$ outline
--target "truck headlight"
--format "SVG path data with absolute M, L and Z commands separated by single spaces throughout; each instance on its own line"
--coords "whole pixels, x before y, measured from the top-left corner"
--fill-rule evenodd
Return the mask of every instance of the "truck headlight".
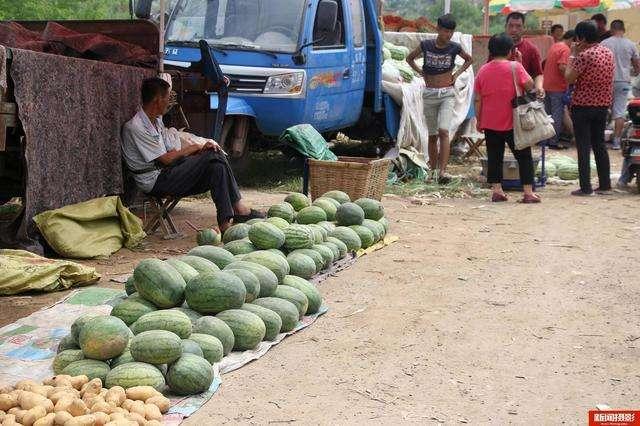
M 302 92 L 304 80 L 304 72 L 293 72 L 295 73 L 290 73 L 270 76 L 265 85 L 263 94 L 298 94 Z

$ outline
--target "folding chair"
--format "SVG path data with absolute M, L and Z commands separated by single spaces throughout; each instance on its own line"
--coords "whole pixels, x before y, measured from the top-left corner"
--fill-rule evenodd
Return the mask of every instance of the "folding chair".
M 485 137 L 484 134 L 477 131 L 475 123 L 475 117 L 467 120 L 464 130 L 460 133 L 459 139 L 463 141 L 468 145 L 469 149 L 464 155 L 463 158 L 467 158 L 475 154 L 478 157 L 484 157 L 480 149 L 480 148 L 485 141 Z
M 176 206 L 180 200 L 180 198 L 168 196 L 164 197 L 145 195 L 143 211 L 144 211 L 144 218 L 143 223 L 144 231 L 148 234 L 153 234 L 161 226 L 164 239 L 174 239 L 183 236 L 177 229 L 171 216 L 171 212 Z M 151 211 L 149 216 L 147 216 L 146 205 L 151 206 Z

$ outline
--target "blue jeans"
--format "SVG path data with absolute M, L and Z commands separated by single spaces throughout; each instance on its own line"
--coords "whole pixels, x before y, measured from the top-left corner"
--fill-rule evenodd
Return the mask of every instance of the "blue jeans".
M 618 183 L 623 185 L 627 185 L 630 183 L 631 179 L 631 174 L 630 170 L 631 164 L 631 159 L 625 157 L 623 161 L 621 172 L 621 174 L 618 180 Z
M 554 146 L 558 146 L 558 139 L 562 129 L 564 113 L 564 108 L 563 97 L 566 92 L 546 92 L 545 101 L 545 107 L 547 114 L 551 115 L 554 121 L 553 125 L 556 135 L 556 136 L 545 141 L 546 145 Z

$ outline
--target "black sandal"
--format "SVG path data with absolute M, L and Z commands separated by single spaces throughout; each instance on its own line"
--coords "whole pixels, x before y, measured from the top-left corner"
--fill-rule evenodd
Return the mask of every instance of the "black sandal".
M 253 209 L 251 209 L 249 214 L 247 215 L 235 215 L 233 218 L 233 222 L 236 223 L 243 223 L 248 221 L 252 219 L 262 219 L 266 218 L 266 214 L 260 211 Z

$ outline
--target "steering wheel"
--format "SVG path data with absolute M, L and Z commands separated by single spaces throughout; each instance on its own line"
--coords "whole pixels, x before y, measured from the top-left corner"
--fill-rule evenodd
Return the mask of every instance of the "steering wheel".
M 274 25 L 267 28 L 263 31 L 263 34 L 272 31 L 281 33 L 284 35 L 288 36 L 290 39 L 295 40 L 297 39 L 292 29 L 282 26 L 278 25 Z

